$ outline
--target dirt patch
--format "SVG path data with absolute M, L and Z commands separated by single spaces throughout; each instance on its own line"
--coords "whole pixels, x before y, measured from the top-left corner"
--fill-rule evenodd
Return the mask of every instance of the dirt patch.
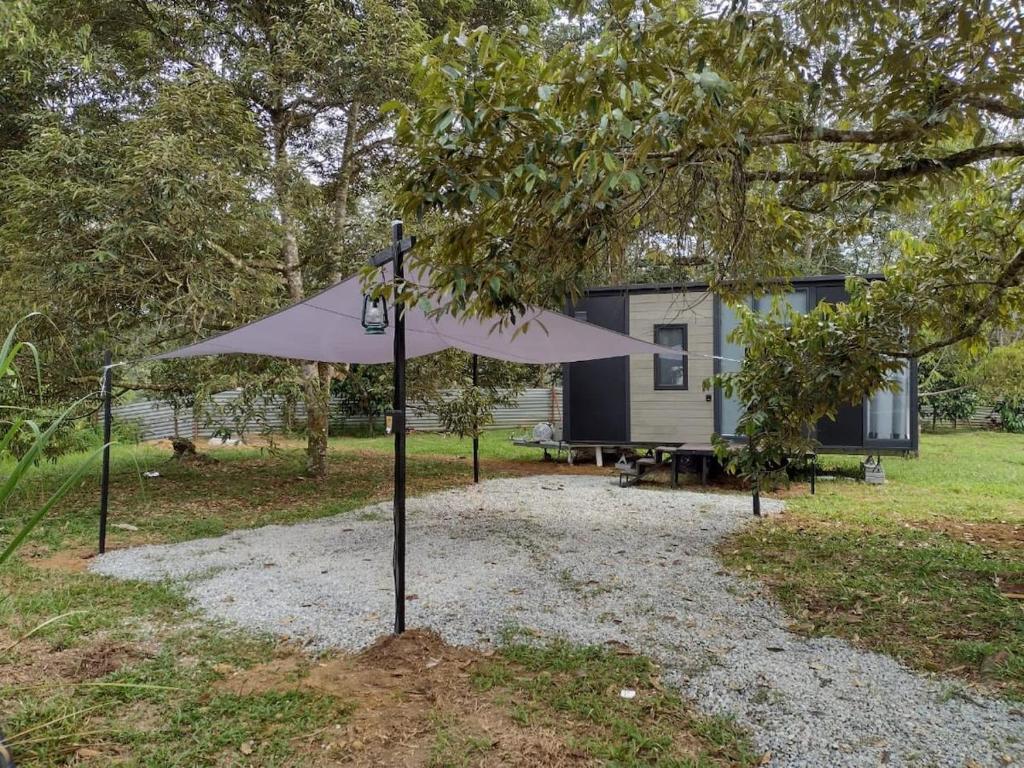
M 931 521 L 915 521 L 908 524 L 916 529 L 937 532 L 981 546 L 997 549 L 1024 549 L 1024 524 L 993 522 L 974 522 L 943 518 Z
M 93 549 L 78 549 L 62 550 L 52 553 L 44 549 L 27 549 L 23 556 L 26 563 L 30 566 L 44 570 L 53 570 L 76 573 L 85 571 L 97 552 Z
M 518 724 L 494 695 L 474 690 L 471 678 L 472 668 L 491 654 L 449 646 L 434 632 L 412 629 L 399 637 L 385 636 L 360 654 L 333 656 L 311 661 L 296 651 L 286 651 L 272 661 L 246 670 L 217 670 L 226 675 L 217 689 L 243 695 L 279 690 L 309 690 L 334 696 L 352 705 L 351 717 L 345 724 L 324 729 L 296 739 L 296 748 L 308 754 L 315 765 L 394 766 L 424 766 L 437 762 L 460 762 L 472 752 L 471 764 L 483 766 L 589 766 L 593 761 L 566 745 L 564 733 L 545 723 Z
M 153 650 L 139 645 L 108 641 L 100 641 L 79 649 L 70 649 L 57 654 L 56 666 L 64 677 L 76 682 L 99 679 L 115 672 L 128 664 L 153 656 Z
M 52 683 L 82 682 L 99 679 L 115 672 L 126 666 L 154 656 L 157 648 L 140 644 L 117 641 L 101 637 L 84 646 L 55 650 L 44 640 L 32 637 L 26 639 L 10 634 L 1 634 L 0 639 L 0 679 L 4 684 L 25 685 Z

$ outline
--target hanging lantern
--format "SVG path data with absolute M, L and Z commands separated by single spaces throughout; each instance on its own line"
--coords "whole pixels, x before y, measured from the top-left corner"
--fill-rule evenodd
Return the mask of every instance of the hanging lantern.
M 382 298 L 374 298 L 367 294 L 364 297 L 361 321 L 367 335 L 380 335 L 384 334 L 388 326 L 388 319 L 386 301 Z

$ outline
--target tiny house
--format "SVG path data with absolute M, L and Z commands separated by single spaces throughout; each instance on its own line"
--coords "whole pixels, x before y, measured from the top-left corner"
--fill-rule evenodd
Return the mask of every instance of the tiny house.
M 632 447 L 709 443 L 713 434 L 732 438 L 743 405 L 715 390 L 705 391 L 702 383 L 716 373 L 737 369 L 745 351 L 728 339 L 737 322 L 736 313 L 703 283 L 593 287 L 567 311 L 578 319 L 689 353 L 678 357 L 636 356 L 571 363 L 563 367 L 563 438 L 570 445 Z M 821 453 L 914 454 L 918 446 L 916 364 L 911 361 L 899 376 L 900 392 L 880 392 L 858 404 L 841 407 L 835 420 L 824 419 L 815 427 Z M 837 303 L 848 298 L 842 274 L 793 279 L 789 292 L 779 298 L 796 311 L 805 312 L 822 300 Z M 748 299 L 751 309 L 765 312 L 771 305 L 771 296 Z

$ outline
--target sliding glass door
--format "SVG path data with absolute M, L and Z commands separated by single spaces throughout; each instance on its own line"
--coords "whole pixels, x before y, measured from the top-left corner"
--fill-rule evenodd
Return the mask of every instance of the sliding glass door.
M 718 361 L 718 370 L 723 373 L 735 372 L 740 369 L 745 353 L 743 345 L 730 340 L 731 335 L 738 323 L 737 313 L 732 307 L 724 302 L 719 302 L 719 320 L 716 332 L 716 346 L 720 357 Z M 748 298 L 744 303 L 759 314 L 768 315 L 775 312 L 782 316 L 786 308 L 800 314 L 806 314 L 809 309 L 808 290 L 796 290 L 786 294 L 765 296 L 758 298 Z M 725 398 L 719 389 L 715 389 L 719 405 L 718 420 L 718 432 L 724 437 L 735 436 L 738 422 L 744 407 L 737 397 Z

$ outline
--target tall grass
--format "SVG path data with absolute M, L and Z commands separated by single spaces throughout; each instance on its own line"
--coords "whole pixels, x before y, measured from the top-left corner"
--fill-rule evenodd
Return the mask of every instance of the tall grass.
M 43 428 L 30 417 L 31 409 L 24 405 L 0 405 L 0 462 L 9 457 L 13 460 L 13 466 L 6 478 L 0 478 L 0 509 L 4 506 L 40 459 L 55 434 L 81 404 L 95 395 L 90 393 L 63 410 Z M 81 462 L 34 513 L 24 522 L 0 553 L 0 566 L 9 560 L 31 532 L 75 484 L 102 450 L 101 448 Z M 11 327 L 0 349 L 0 382 L 7 382 L 8 386 L 19 387 L 19 372 L 15 365 L 20 356 L 27 354 L 34 364 L 36 379 L 41 384 L 41 370 L 38 351 L 31 342 L 17 339 L 20 326 L 34 315 L 29 315 Z M 27 448 L 14 457 L 11 450 L 16 441 L 25 442 L 26 432 L 28 436 Z

